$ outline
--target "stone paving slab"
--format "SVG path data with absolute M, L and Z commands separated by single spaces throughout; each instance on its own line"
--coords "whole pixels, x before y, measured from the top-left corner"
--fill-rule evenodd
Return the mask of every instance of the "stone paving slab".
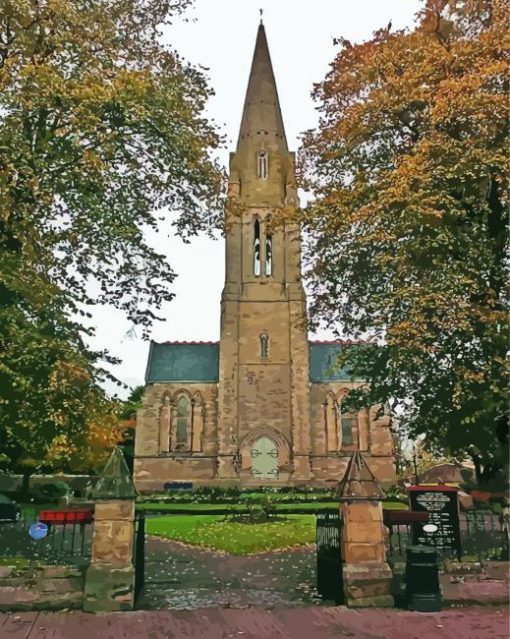
M 25 612 L 23 613 L 16 613 L 8 614 L 0 613 L 0 636 L 3 639 L 27 639 L 40 613 L 38 612 Z
M 441 585 L 443 599 L 450 605 L 456 604 L 463 605 L 474 605 L 482 603 L 492 605 L 508 605 L 509 599 L 508 583 L 501 580 L 490 580 L 488 579 L 477 581 L 456 582 L 452 583 L 442 578 Z
M 451 609 L 436 613 L 421 613 L 384 609 L 350 610 L 344 607 L 280 608 L 272 610 L 253 608 L 247 610 L 213 609 L 190 611 L 147 611 L 120 613 L 89 614 L 81 612 L 59 613 L 25 613 L 0 615 L 0 638 L 5 639 L 262 639 L 337 639 L 345 637 L 352 639 L 477 639 L 507 639 L 509 635 L 509 609 L 503 607 Z

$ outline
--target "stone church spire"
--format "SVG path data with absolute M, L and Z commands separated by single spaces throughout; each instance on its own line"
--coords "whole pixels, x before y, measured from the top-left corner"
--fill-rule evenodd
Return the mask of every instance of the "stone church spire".
M 278 207 L 285 205 L 288 194 L 288 184 L 292 190 L 295 182 L 294 171 L 294 156 L 288 150 L 282 115 L 264 26 L 261 22 L 258 28 L 256 42 L 243 111 L 237 147 L 230 159 L 230 192 L 239 196 L 242 204 L 248 206 Z
M 288 149 L 278 95 L 264 26 L 261 21 L 258 30 L 251 70 L 249 78 L 238 141 L 237 152 L 241 150 L 244 145 L 250 145 L 254 143 L 267 141 L 272 146 L 276 144 L 281 152 L 287 153 Z

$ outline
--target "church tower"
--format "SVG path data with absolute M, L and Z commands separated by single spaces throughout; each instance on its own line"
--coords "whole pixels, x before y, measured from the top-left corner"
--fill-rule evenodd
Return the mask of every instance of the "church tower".
M 229 197 L 225 215 L 226 229 L 226 272 L 221 304 L 221 334 L 219 359 L 218 416 L 218 478 L 259 482 L 272 478 L 285 482 L 310 480 L 310 435 L 309 360 L 306 327 L 306 301 L 300 271 L 301 242 L 299 225 L 292 221 L 297 201 L 294 156 L 288 149 L 275 80 L 264 27 L 261 22 L 258 31 L 236 151 L 230 157 Z
M 353 379 L 347 368 L 337 366 L 338 358 L 346 346 L 356 348 L 354 341 L 307 341 L 306 322 L 306 299 L 301 278 L 301 236 L 295 213 L 298 206 L 294 158 L 288 148 L 264 25 L 259 25 L 236 151 L 231 154 L 228 201 L 225 213 L 226 243 L 226 273 L 221 302 L 220 342 L 182 341 L 150 342 L 143 405 L 137 413 L 134 468 L 134 479 L 138 491 L 174 490 L 175 486 L 225 485 L 250 486 L 265 484 L 280 486 L 304 484 L 331 488 L 343 476 L 353 452 L 360 450 L 376 478 L 388 486 L 395 482 L 390 418 L 379 405 L 357 411 L 344 407 L 344 397 L 365 380 Z

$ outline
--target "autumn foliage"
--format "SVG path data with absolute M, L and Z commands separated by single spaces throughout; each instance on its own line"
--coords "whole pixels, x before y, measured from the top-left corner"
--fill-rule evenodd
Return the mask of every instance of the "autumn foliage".
M 338 53 L 325 80 L 313 91 L 321 116 L 319 127 L 306 135 L 302 155 L 305 183 L 315 198 L 304 214 L 312 242 L 310 273 L 314 294 L 313 317 L 336 327 L 342 335 L 371 338 L 371 344 L 351 350 L 348 357 L 356 377 L 362 376 L 371 384 L 350 398 L 363 403 L 390 402 L 413 437 L 425 433 L 430 447 L 455 455 L 469 453 L 476 462 L 479 476 L 493 474 L 506 462 L 508 447 L 506 347 L 508 338 L 507 259 L 508 153 L 508 70 L 510 6 L 508 0 L 428 0 L 418 15 L 414 30 L 394 31 L 382 28 L 368 41 L 356 45 L 340 38 Z
M 88 345 L 92 332 L 90 307 L 102 303 L 118 308 L 146 336 L 161 304 L 174 298 L 171 285 L 175 275 L 165 255 L 158 253 L 147 241 L 146 230 L 156 231 L 160 225 L 185 237 L 210 227 L 221 209 L 222 172 L 210 153 L 221 143 L 216 128 L 203 115 L 211 91 L 202 72 L 188 64 L 172 47 L 163 44 L 162 31 L 190 4 L 187 0 L 5 0 L 0 3 L 0 450 L 10 469 L 28 472 L 67 459 L 82 441 L 86 447 L 80 462 L 85 465 L 94 452 L 115 439 L 101 383 L 109 377 L 103 364 L 116 362 L 109 354 L 92 352 Z

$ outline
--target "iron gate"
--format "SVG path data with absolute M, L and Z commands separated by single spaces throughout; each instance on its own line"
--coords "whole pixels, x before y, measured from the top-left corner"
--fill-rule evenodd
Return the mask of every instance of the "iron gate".
M 336 604 L 342 604 L 344 601 L 342 577 L 342 564 L 340 540 L 341 518 L 339 512 L 325 512 L 316 514 L 316 524 L 317 564 L 317 589 L 320 595 L 325 599 L 335 601 Z
M 135 604 L 142 588 L 144 584 L 145 558 L 145 512 L 136 513 L 135 522 L 135 534 L 133 552 L 133 561 L 135 572 L 134 595 Z

